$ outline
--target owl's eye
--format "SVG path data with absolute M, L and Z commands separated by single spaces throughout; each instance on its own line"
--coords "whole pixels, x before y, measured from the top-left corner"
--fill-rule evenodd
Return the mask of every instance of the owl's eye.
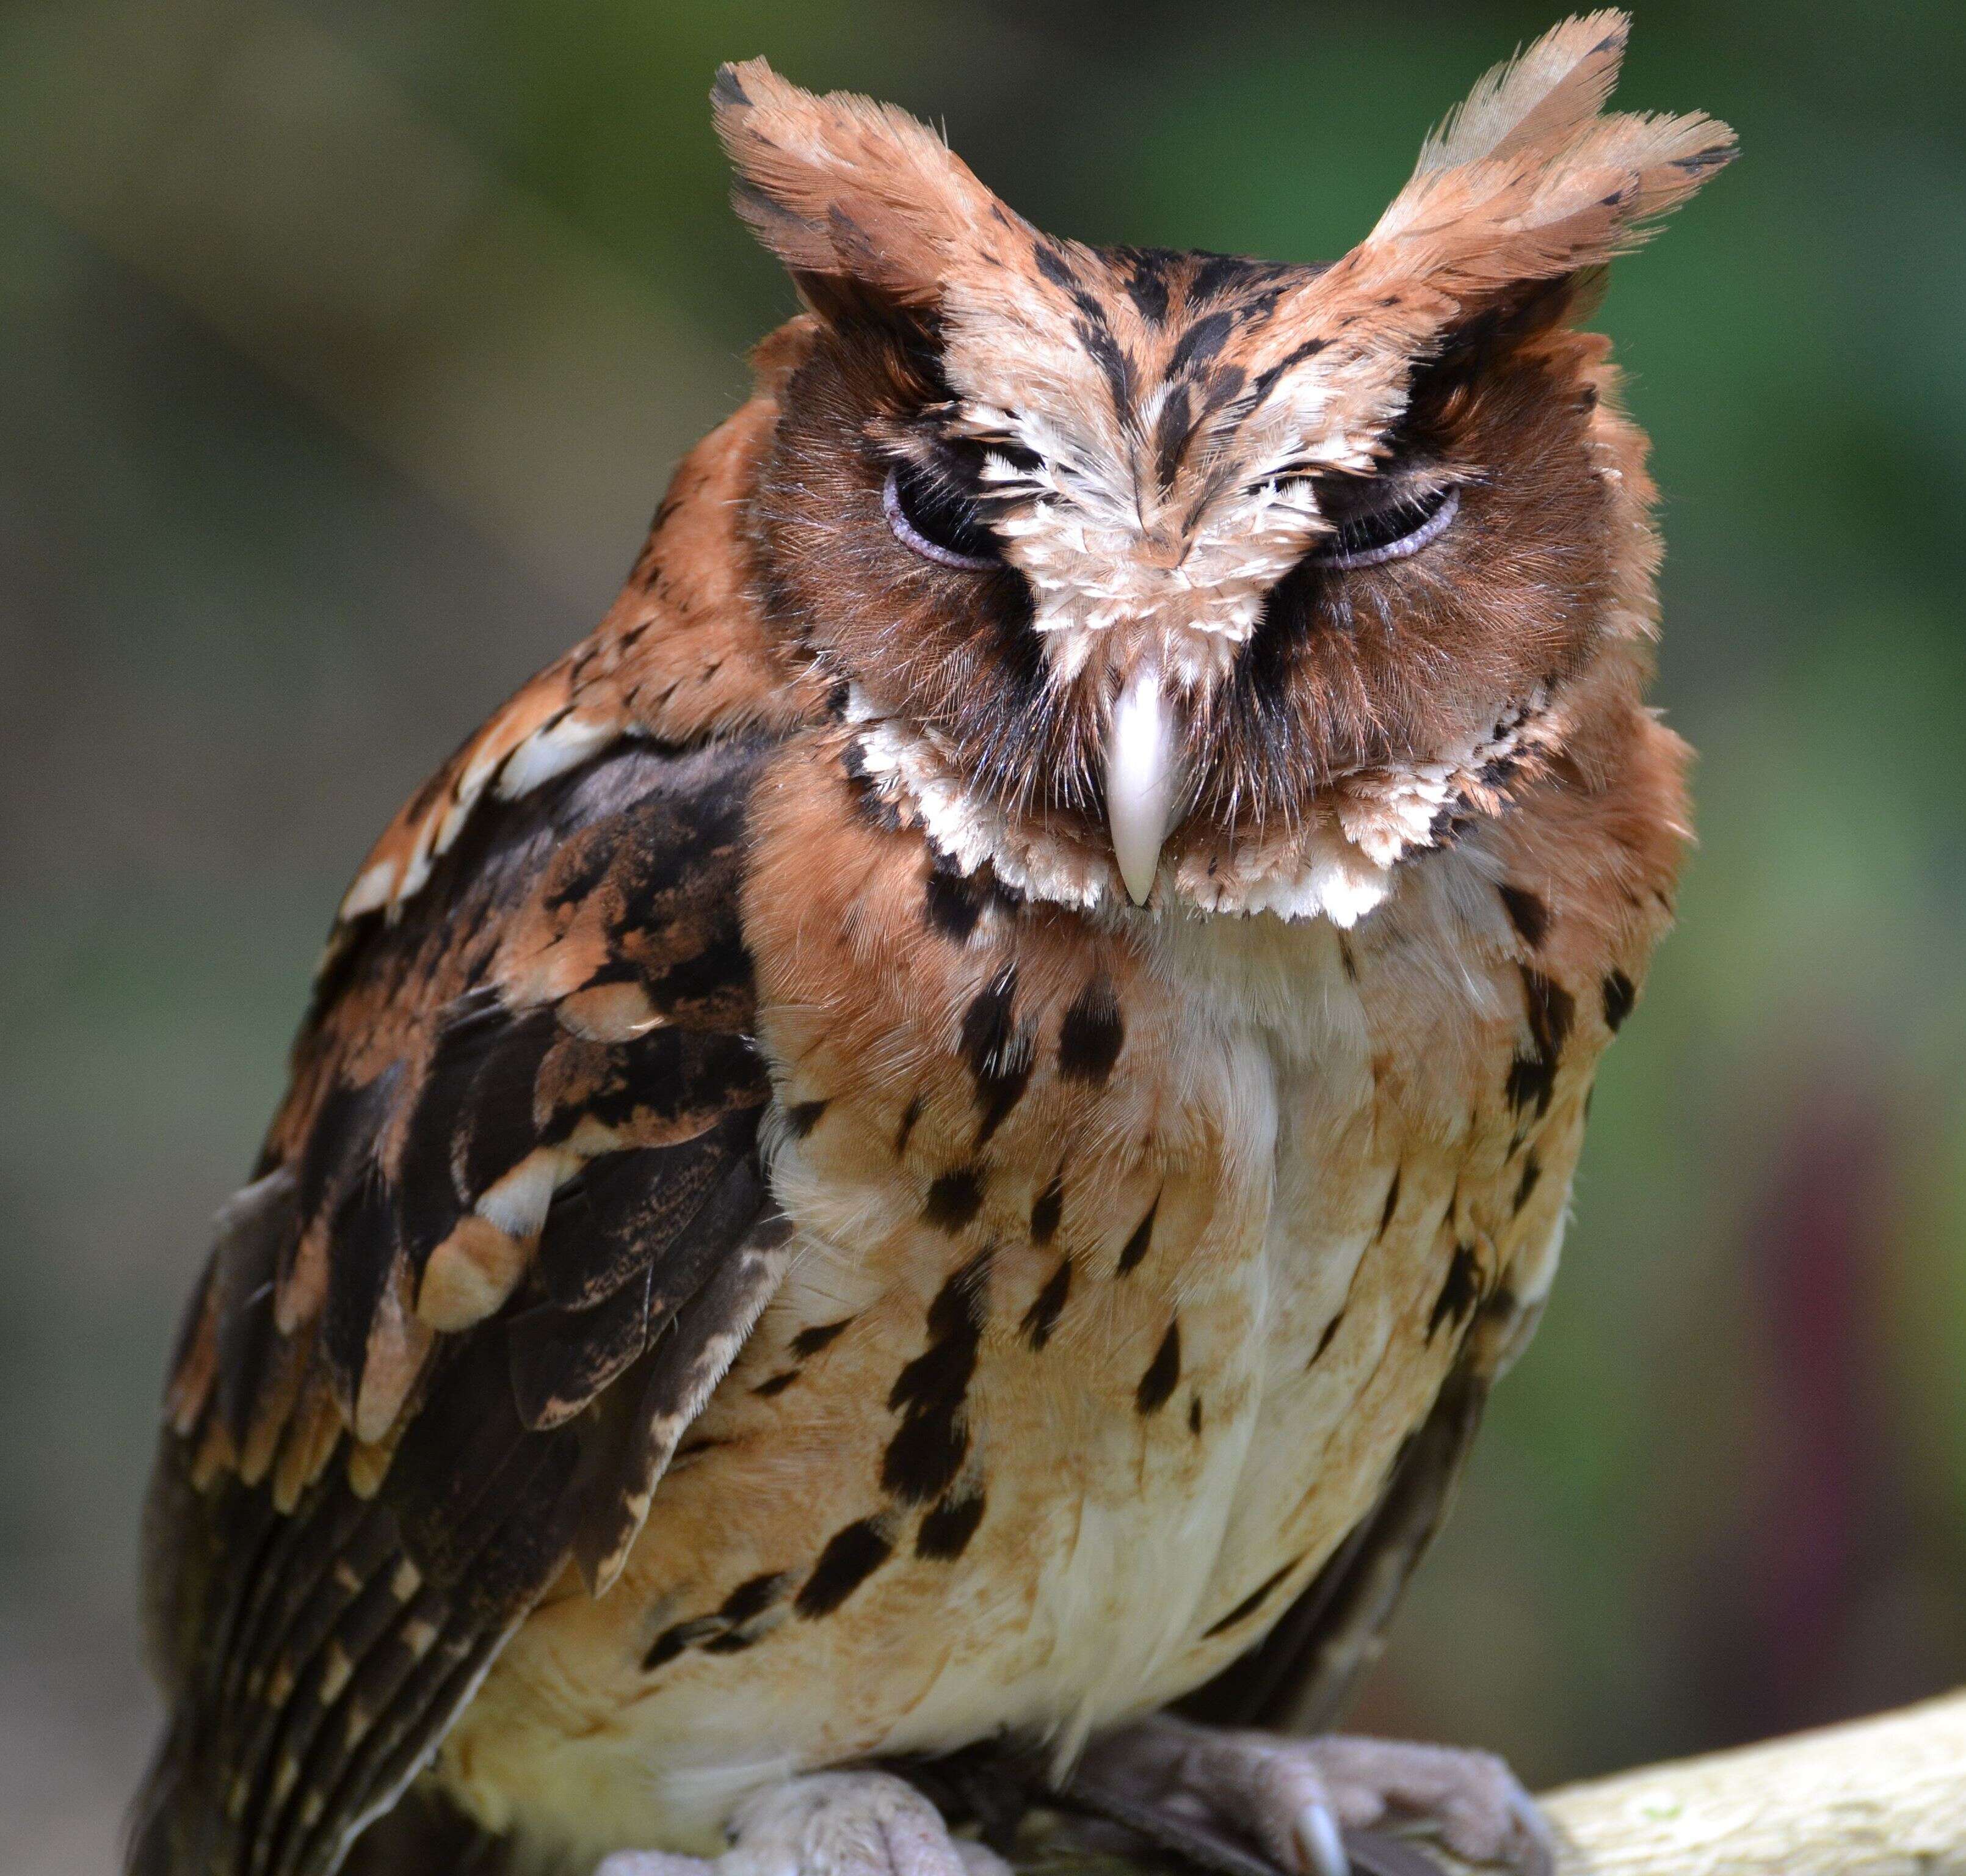
M 1391 497 L 1348 514 L 1341 509 L 1334 514 L 1335 531 L 1313 556 L 1320 565 L 1339 569 L 1360 568 L 1395 560 L 1417 553 L 1443 533 L 1455 517 L 1460 501 L 1458 488 L 1451 484 L 1437 488 L 1397 490 Z
M 981 517 L 978 504 L 946 475 L 939 475 L 910 462 L 891 468 L 883 490 L 883 507 L 888 524 L 896 538 L 917 555 L 940 565 L 964 570 L 990 570 L 1001 565 L 1001 543 Z

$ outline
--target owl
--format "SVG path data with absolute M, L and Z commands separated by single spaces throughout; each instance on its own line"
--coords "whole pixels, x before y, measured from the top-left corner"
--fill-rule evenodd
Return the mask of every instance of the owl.
M 388 828 L 345 896 L 253 1178 L 224 1208 L 173 1358 L 144 1540 L 150 1635 L 170 1716 L 131 1828 L 134 1876 L 287 1876 L 536 1867 L 638 1876 L 975 1876 L 1031 1800 L 1114 1821 L 1210 1868 L 1315 1876 L 1413 1865 L 1379 1826 L 1429 1827 L 1465 1857 L 1544 1865 L 1535 1808 L 1491 1756 L 1327 1733 L 1443 1513 L 1491 1384 L 1529 1336 L 1552 1279 L 1594 1073 L 1668 921 L 1686 821 L 1683 746 L 1644 706 L 1655 627 L 1652 492 L 1603 340 L 1578 329 L 1606 263 L 1729 158 L 1732 134 L 1705 116 L 1605 114 L 1626 21 L 1600 12 L 1565 23 L 1478 84 L 1364 240 L 1329 266 L 1081 243 L 1041 234 L 911 118 L 856 95 L 808 94 L 756 60 L 723 69 L 712 96 L 741 214 L 788 269 L 804 308 L 758 348 L 755 393 L 683 462 L 613 610 L 466 741 Z

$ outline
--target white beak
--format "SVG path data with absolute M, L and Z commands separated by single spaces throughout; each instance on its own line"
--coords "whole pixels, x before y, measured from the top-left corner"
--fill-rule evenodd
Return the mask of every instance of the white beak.
M 1145 904 L 1154 885 L 1161 852 L 1172 817 L 1178 780 L 1174 717 L 1163 691 L 1159 670 L 1149 663 L 1131 675 L 1113 708 L 1109 733 L 1106 790 L 1111 841 L 1117 865 L 1130 897 L 1136 904 Z

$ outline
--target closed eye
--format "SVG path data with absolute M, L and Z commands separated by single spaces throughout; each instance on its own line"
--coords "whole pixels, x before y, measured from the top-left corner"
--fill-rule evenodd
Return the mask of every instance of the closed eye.
M 1337 569 L 1362 568 L 1402 559 L 1418 553 L 1441 536 L 1456 518 L 1459 504 L 1459 488 L 1451 483 L 1443 487 L 1403 491 L 1392 500 L 1356 513 L 1338 517 L 1333 532 L 1312 556 L 1317 564 Z
M 968 571 L 993 570 L 1003 563 L 1000 542 L 982 518 L 978 504 L 945 477 L 911 462 L 897 464 L 889 470 L 883 489 L 883 511 L 895 539 L 918 556 L 941 566 Z

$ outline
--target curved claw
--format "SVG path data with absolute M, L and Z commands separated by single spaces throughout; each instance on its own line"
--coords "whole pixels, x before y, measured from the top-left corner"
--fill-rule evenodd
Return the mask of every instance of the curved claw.
M 1300 1849 L 1313 1876 L 1351 1876 L 1351 1866 L 1339 1825 L 1329 1807 L 1320 1802 L 1306 1805 L 1297 1818 L 1294 1833 Z
M 1511 1804 L 1511 1812 L 1516 1822 L 1523 1845 L 1519 1865 L 1520 1876 L 1555 1876 L 1557 1859 L 1557 1838 L 1549 1820 L 1536 1801 L 1526 1793 L 1519 1794 Z

